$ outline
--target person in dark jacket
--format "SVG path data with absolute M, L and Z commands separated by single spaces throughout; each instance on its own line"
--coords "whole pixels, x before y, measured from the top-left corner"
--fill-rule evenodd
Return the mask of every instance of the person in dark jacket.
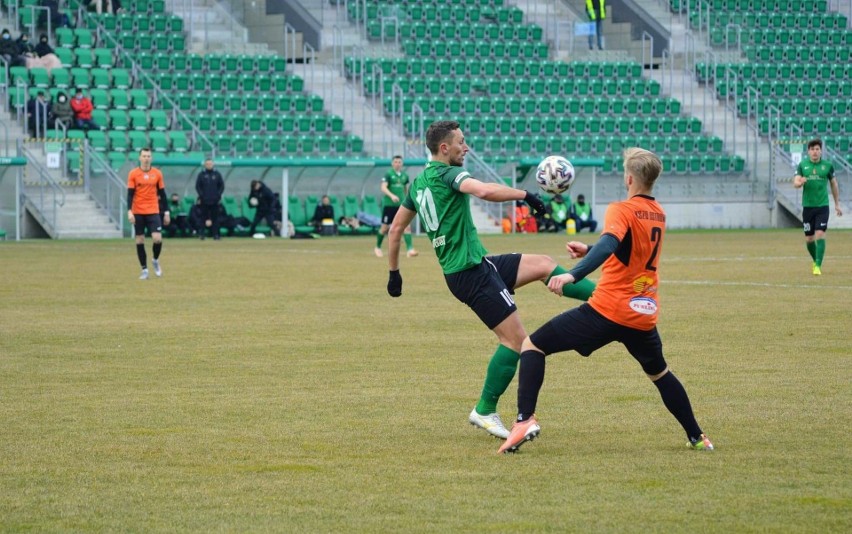
M 58 119 L 66 129 L 71 129 L 75 125 L 74 118 L 74 112 L 71 106 L 69 97 L 65 92 L 61 91 L 57 93 L 57 100 L 53 107 L 53 114 L 54 124 Z
M 207 158 L 204 163 L 204 170 L 200 172 L 197 178 L 195 187 L 202 209 L 205 223 L 205 227 L 210 228 L 214 240 L 220 239 L 219 212 L 219 208 L 224 190 L 224 181 L 220 173 L 214 169 L 214 165 L 212 159 Z M 199 236 L 203 240 L 206 232 L 203 229 Z
M 27 103 L 28 125 L 31 138 L 40 138 L 46 136 L 49 119 L 51 115 L 51 103 L 46 97 L 44 91 L 38 90 L 36 98 L 32 98 Z
M 36 56 L 36 51 L 34 46 L 29 40 L 29 34 L 26 32 L 22 32 L 16 42 L 18 49 L 18 54 L 22 56 Z
M 254 235 L 258 224 L 265 219 L 267 224 L 272 228 L 276 228 L 274 204 L 275 196 L 271 189 L 258 179 L 251 182 L 251 188 L 249 196 L 249 204 L 257 209 L 249 231 L 250 235 Z
M 35 47 L 35 52 L 39 57 L 43 57 L 49 54 L 54 54 L 55 52 L 53 48 L 49 44 L 48 36 L 45 33 L 40 35 L 39 43 Z
M 10 66 L 14 66 L 20 63 L 20 59 L 17 42 L 13 40 L 10 31 L 4 28 L 0 34 L 0 55 L 8 62 Z
M 334 209 L 330 202 L 330 197 L 327 195 L 323 195 L 320 201 L 317 205 L 312 219 L 309 224 L 314 225 L 315 231 L 318 233 L 323 233 L 324 227 L 330 227 L 326 233 L 337 233 Z

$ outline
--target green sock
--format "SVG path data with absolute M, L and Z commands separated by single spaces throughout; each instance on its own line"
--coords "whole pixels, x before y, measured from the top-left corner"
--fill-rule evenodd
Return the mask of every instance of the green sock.
M 376 248 L 381 248 L 383 242 L 384 236 L 380 231 L 377 235 Z
M 816 241 L 806 241 L 806 246 L 809 253 L 812 258 L 813 261 L 816 261 L 817 254 Z
M 826 246 L 825 239 L 816 239 L 815 242 L 815 261 L 817 266 L 820 268 L 824 257 L 825 251 Z
M 406 233 L 402 235 L 406 246 L 407 251 L 412 249 L 412 238 L 411 234 Z
M 497 403 L 500 397 L 506 390 L 515 375 L 520 357 L 518 353 L 500 344 L 488 364 L 486 377 L 480 399 L 476 407 L 476 412 L 483 416 L 496 412 Z
M 565 284 L 563 287 L 563 296 L 583 301 L 587 301 L 590 297 L 596 286 L 595 283 L 587 279 L 584 279 L 579 282 L 572 284 Z M 545 281 L 546 285 L 553 276 L 559 275 L 569 272 L 562 267 L 557 265 Z

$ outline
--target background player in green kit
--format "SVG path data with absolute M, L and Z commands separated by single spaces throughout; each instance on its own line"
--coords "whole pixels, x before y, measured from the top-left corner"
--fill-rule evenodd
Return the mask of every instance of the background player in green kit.
M 813 261 L 812 271 L 814 275 L 821 275 L 821 268 L 825 252 L 825 233 L 828 227 L 829 213 L 828 184 L 830 186 L 835 205 L 835 210 L 838 217 L 842 216 L 842 210 L 839 201 L 839 190 L 834 175 L 834 167 L 830 162 L 822 160 L 822 142 L 819 138 L 811 140 L 808 144 L 808 160 L 804 160 L 798 165 L 793 183 L 796 188 L 803 188 L 802 202 L 803 208 L 803 226 L 807 249 Z
M 525 201 L 537 212 L 544 213 L 545 206 L 539 198 L 525 191 L 494 183 L 486 183 L 473 178 L 462 166 L 469 148 L 457 121 L 439 121 L 431 124 L 426 134 L 426 143 L 432 155 L 432 159 L 404 197 L 389 232 L 389 272 L 388 293 L 394 298 L 402 294 L 402 280 L 399 270 L 400 243 L 404 230 L 419 212 L 422 226 L 428 235 L 442 268 L 447 286 L 456 298 L 469 306 L 498 337 L 499 345 L 488 366 L 485 382 L 479 402 L 469 415 L 470 423 L 501 439 L 506 439 L 508 432 L 497 414 L 497 402 L 512 380 L 517 369 L 521 344 L 526 335 L 513 299 L 514 289 L 535 281 L 548 282 L 552 276 L 568 272 L 547 255 L 515 254 L 489 255 L 479 240 L 470 212 L 469 195 L 492 202 Z M 579 285 L 566 284 L 563 295 L 585 301 L 596 287 L 591 281 L 582 281 Z
M 374 252 L 377 257 L 383 257 L 381 246 L 384 238 L 409 187 L 409 175 L 402 171 L 403 165 L 403 157 L 397 154 L 392 160 L 392 169 L 387 172 L 382 179 L 381 190 L 383 194 L 382 203 L 383 211 L 380 230 L 377 236 L 377 242 Z M 405 230 L 403 237 L 405 241 L 408 257 L 413 257 L 418 255 L 412 244 L 411 229 L 409 225 Z

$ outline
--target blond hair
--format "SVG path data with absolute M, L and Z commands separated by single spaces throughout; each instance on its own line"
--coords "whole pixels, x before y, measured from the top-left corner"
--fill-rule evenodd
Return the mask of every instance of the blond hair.
M 651 188 L 662 171 L 662 163 L 658 156 L 652 152 L 638 147 L 632 147 L 626 149 L 623 154 L 624 166 L 625 171 L 646 187 Z

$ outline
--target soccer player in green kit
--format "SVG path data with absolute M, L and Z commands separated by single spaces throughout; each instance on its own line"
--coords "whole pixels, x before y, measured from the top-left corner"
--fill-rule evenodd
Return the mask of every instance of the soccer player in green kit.
M 814 275 L 821 275 L 821 268 L 825 252 L 825 233 L 828 227 L 829 213 L 828 184 L 830 186 L 835 206 L 835 210 L 838 217 L 842 216 L 842 210 L 839 201 L 839 190 L 834 175 L 834 167 L 830 162 L 822 160 L 822 142 L 819 138 L 811 140 L 808 144 L 808 160 L 801 162 L 797 167 L 793 182 L 794 187 L 803 189 L 802 201 L 803 211 L 803 226 L 807 249 L 813 261 L 812 271 Z
M 402 171 L 403 165 L 403 158 L 399 155 L 392 157 L 392 169 L 388 171 L 382 179 L 381 190 L 383 194 L 382 201 L 383 211 L 380 229 L 377 236 L 377 242 L 374 252 L 377 257 L 382 257 L 382 243 L 391 223 L 394 218 L 403 198 L 408 190 L 409 178 L 408 174 Z M 406 245 L 408 257 L 414 257 L 419 254 L 413 247 L 410 226 L 407 227 L 403 236 Z
M 526 335 L 512 295 L 515 289 L 535 281 L 547 283 L 553 276 L 568 272 L 547 255 L 515 254 L 489 255 L 479 239 L 470 214 L 469 195 L 491 202 L 526 201 L 536 212 L 543 213 L 546 207 L 537 196 L 522 190 L 495 183 L 485 183 L 474 178 L 463 168 L 464 158 L 469 148 L 457 121 L 439 121 L 430 125 L 426 134 L 426 143 L 433 157 L 404 197 L 389 231 L 389 279 L 387 289 L 391 297 L 399 297 L 402 292 L 402 280 L 399 270 L 400 242 L 404 231 L 418 213 L 423 227 L 432 243 L 448 287 L 456 298 L 469 306 L 498 338 L 499 345 L 489 363 L 481 398 L 468 417 L 470 423 L 501 439 L 506 439 L 509 433 L 497 413 L 497 402 L 516 374 L 521 344 Z M 575 284 L 566 284 L 562 295 L 586 301 L 596 286 L 588 280 Z

